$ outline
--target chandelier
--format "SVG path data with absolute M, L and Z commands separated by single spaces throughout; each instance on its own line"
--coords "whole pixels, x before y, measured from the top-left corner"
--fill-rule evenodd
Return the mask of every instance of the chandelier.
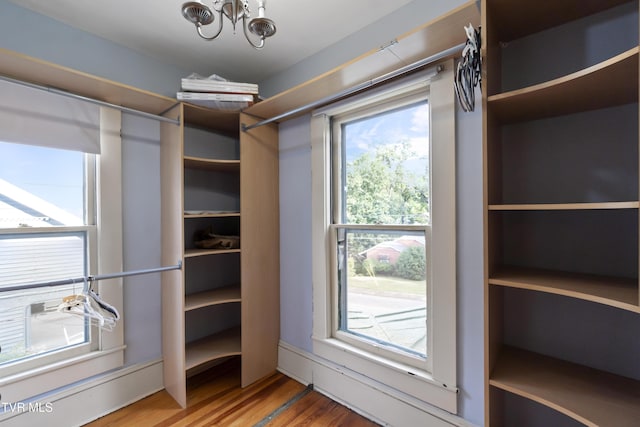
M 272 36 L 276 31 L 276 27 L 274 22 L 264 16 L 265 12 L 265 0 L 258 0 L 258 16 L 254 18 L 250 19 L 250 12 L 247 0 L 213 0 L 213 8 L 210 8 L 204 4 L 197 1 L 187 2 L 182 5 L 182 14 L 188 21 L 194 24 L 200 37 L 206 40 L 214 40 L 221 34 L 223 26 L 224 17 L 230 20 L 235 33 L 236 25 L 240 20 L 243 28 L 243 32 L 248 42 L 256 49 L 260 49 L 264 46 L 266 38 Z M 218 16 L 218 27 L 213 35 L 208 36 L 203 33 L 202 27 L 213 23 L 216 13 Z

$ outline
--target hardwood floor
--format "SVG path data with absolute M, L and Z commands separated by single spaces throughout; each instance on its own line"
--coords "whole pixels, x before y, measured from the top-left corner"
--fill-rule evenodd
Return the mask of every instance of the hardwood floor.
M 240 388 L 239 373 L 239 365 L 236 359 L 188 379 L 187 408 L 183 409 L 163 390 L 124 408 L 88 424 L 89 427 L 125 426 L 151 426 L 158 427 L 181 426 L 235 426 L 239 427 L 322 426 L 372 427 L 377 425 L 347 408 L 279 373 L 273 375 L 245 388 Z

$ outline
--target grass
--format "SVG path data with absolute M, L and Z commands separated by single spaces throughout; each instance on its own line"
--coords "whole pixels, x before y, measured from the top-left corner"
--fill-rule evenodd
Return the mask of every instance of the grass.
M 426 294 L 425 287 L 425 281 L 416 281 L 393 277 L 383 276 L 372 277 L 366 276 L 352 276 L 348 278 L 348 284 L 350 288 L 356 288 L 364 290 L 382 292 L 390 292 L 403 294 L 418 295 L 424 296 Z

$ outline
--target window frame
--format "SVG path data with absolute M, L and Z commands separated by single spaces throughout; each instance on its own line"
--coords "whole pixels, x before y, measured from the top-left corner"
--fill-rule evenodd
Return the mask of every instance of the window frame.
M 100 141 L 101 151 L 93 166 L 88 166 L 86 173 L 94 177 L 95 191 L 94 200 L 88 200 L 88 210 L 85 214 L 90 218 L 96 218 L 93 225 L 65 228 L 59 230 L 79 229 L 86 230 L 88 242 L 87 247 L 89 253 L 87 259 L 89 274 L 94 275 L 104 272 L 122 271 L 122 192 L 121 111 L 110 108 L 100 107 Z M 0 369 L 0 386 L 3 402 L 19 402 L 107 371 L 124 366 L 124 323 L 120 320 L 112 332 L 104 333 L 94 326 L 91 327 L 91 338 L 86 349 L 78 353 L 75 346 L 48 354 L 18 361 Z M 121 311 L 123 306 L 122 278 L 97 282 L 97 290 L 104 299 Z M 37 231 L 45 229 L 31 229 L 27 232 Z
M 340 309 L 343 303 L 340 290 L 339 270 L 336 257 L 338 244 L 336 235 L 339 229 L 388 231 L 392 232 L 405 231 L 410 232 L 421 231 L 425 236 L 426 270 L 429 274 L 426 280 L 426 296 L 430 294 L 430 287 L 432 281 L 430 263 L 431 221 L 423 224 L 358 224 L 345 221 L 346 212 L 345 165 L 345 150 L 342 125 L 358 121 L 362 119 L 393 112 L 423 102 L 427 102 L 430 116 L 431 106 L 429 100 L 429 85 L 419 82 L 397 90 L 366 96 L 330 110 L 331 125 L 329 138 L 331 142 L 331 179 L 332 183 L 331 220 L 329 227 L 331 235 L 331 247 L 333 251 L 332 273 L 334 278 L 331 283 L 332 303 L 336 309 L 332 311 L 332 336 L 335 338 L 380 356 L 403 363 L 431 372 L 432 365 L 430 357 L 423 358 L 398 349 L 393 349 L 391 345 L 378 344 L 369 339 L 341 330 Z M 426 298 L 427 317 L 426 321 L 427 333 L 427 349 L 431 348 L 431 312 L 429 305 L 431 298 Z M 431 207 L 431 176 L 428 180 L 429 192 L 429 210 Z M 429 163 L 431 157 L 429 152 Z
M 453 59 L 438 64 L 438 73 L 431 69 L 422 71 L 313 112 L 311 121 L 312 175 L 313 327 L 312 345 L 314 353 L 342 367 L 391 387 L 408 401 L 419 400 L 453 413 L 457 412 L 456 354 L 455 185 L 455 101 L 453 89 Z M 432 265 L 432 284 L 427 297 L 427 309 L 431 314 L 428 339 L 428 365 L 422 368 L 385 357 L 336 337 L 334 330 L 336 318 L 334 283 L 338 283 L 333 245 L 337 243 L 332 232 L 332 193 L 334 189 L 331 174 L 331 117 L 345 110 L 372 105 L 428 88 L 431 115 L 430 134 L 431 153 L 430 180 L 432 205 L 430 209 L 433 245 L 439 249 L 432 251 L 428 264 Z

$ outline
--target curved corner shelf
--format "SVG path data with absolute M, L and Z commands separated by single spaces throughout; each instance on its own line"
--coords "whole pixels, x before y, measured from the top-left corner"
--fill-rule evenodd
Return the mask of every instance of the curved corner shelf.
M 184 168 L 197 169 L 210 171 L 227 172 L 239 172 L 240 168 L 240 160 L 229 160 L 211 159 L 188 156 L 184 156 Z
M 637 279 L 601 276 L 585 274 L 510 266 L 501 266 L 491 273 L 488 281 L 490 285 L 495 285 L 555 294 L 594 302 L 634 312 L 640 313 L 640 299 Z
M 236 111 L 216 110 L 188 103 L 183 103 L 185 119 L 189 124 L 232 135 L 237 135 L 240 129 L 239 115 Z
M 492 204 L 488 206 L 489 211 L 537 211 L 560 210 L 605 210 L 628 209 L 640 209 L 640 201 L 626 201 L 624 202 L 605 202 L 583 203 L 553 203 L 549 204 L 545 203 L 525 204 Z
M 630 0 L 599 0 L 595 1 L 573 0 L 567 0 L 551 2 L 536 2 L 526 3 L 509 0 L 493 0 L 491 13 L 496 16 L 495 20 L 501 24 L 495 30 L 498 34 L 498 41 L 507 42 L 557 26 L 566 22 L 582 18 L 628 2 Z
M 187 344 L 185 351 L 185 368 L 187 371 L 198 366 L 211 361 L 232 356 L 241 355 L 241 341 L 240 328 L 232 328 Z
M 546 356 L 510 347 L 503 347 L 489 380 L 490 385 L 540 403 L 566 415 L 588 426 L 604 426 L 629 427 L 636 426 L 640 417 L 640 382 L 632 379 Z
M 184 257 L 186 258 L 202 256 L 215 255 L 233 253 L 239 253 L 242 251 L 239 249 L 187 249 L 184 253 Z
M 489 96 L 487 100 L 492 112 L 499 121 L 506 123 L 539 119 L 621 105 L 638 101 L 638 82 L 639 52 L 640 48 L 637 46 L 631 49 L 598 64 L 560 78 L 525 88 Z
M 236 303 L 241 301 L 241 292 L 239 284 L 234 286 L 227 286 L 208 291 L 187 295 L 185 298 L 185 311 L 189 311 L 220 304 Z
M 190 210 L 184 212 L 184 219 L 207 218 L 219 218 L 240 217 L 240 212 L 236 211 L 233 212 L 229 211 L 219 211 L 197 210 Z

